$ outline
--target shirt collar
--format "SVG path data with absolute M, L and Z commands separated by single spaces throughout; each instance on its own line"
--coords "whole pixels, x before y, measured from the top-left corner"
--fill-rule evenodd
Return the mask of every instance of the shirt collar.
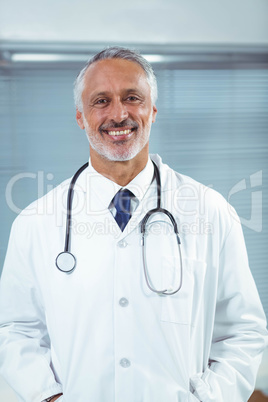
M 94 169 L 91 163 L 91 161 L 89 158 L 89 163 L 88 170 L 90 174 L 91 186 L 92 190 L 98 195 L 98 198 L 102 200 L 102 204 L 108 208 L 112 199 L 113 199 L 115 195 L 122 187 L 99 173 Z M 145 167 L 128 185 L 123 188 L 131 191 L 139 202 L 142 200 L 151 183 L 153 179 L 154 168 L 151 159 L 149 159 Z

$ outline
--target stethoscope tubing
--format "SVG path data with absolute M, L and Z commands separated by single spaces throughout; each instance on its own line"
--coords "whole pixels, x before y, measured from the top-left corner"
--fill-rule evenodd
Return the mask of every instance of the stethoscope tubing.
M 76 266 L 77 261 L 75 256 L 69 251 L 70 237 L 70 233 L 72 213 L 72 204 L 75 184 L 79 176 L 88 166 L 89 162 L 87 162 L 77 170 L 73 177 L 71 181 L 68 189 L 67 200 L 67 214 L 66 221 L 65 238 L 64 251 L 58 254 L 55 261 L 56 267 L 62 272 L 69 274 L 73 272 Z M 66 258 L 69 260 L 68 269 L 63 267 L 66 262 Z M 63 259 L 63 263 L 61 262 Z
M 157 190 L 157 207 L 147 212 L 143 219 L 141 223 L 142 245 L 142 251 L 143 267 L 145 279 L 147 285 L 151 291 L 160 295 L 172 295 L 176 293 L 181 289 L 183 272 L 182 269 L 182 262 L 181 243 L 179 235 L 176 221 L 172 214 L 167 210 L 161 207 L 161 182 L 159 169 L 154 161 L 152 161 L 154 166 L 154 176 L 156 180 Z M 146 225 L 151 217 L 156 213 L 161 213 L 167 215 L 172 224 L 174 232 L 175 233 L 179 251 L 180 267 L 180 282 L 178 287 L 174 291 L 170 291 L 167 289 L 157 290 L 151 285 L 147 266 L 145 241 L 146 235 Z
M 159 169 L 153 160 L 154 174 L 153 180 L 156 179 L 157 189 L 157 207 L 147 212 L 141 223 L 142 245 L 142 254 L 144 275 L 147 285 L 151 291 L 160 295 L 172 295 L 176 293 L 181 289 L 182 283 L 182 263 L 181 244 L 176 221 L 172 214 L 167 210 L 161 207 L 161 182 Z M 146 226 L 152 215 L 157 213 L 161 213 L 166 215 L 172 223 L 173 229 L 178 243 L 180 263 L 180 285 L 173 291 L 169 291 L 167 288 L 159 291 L 154 288 L 150 282 L 146 258 L 145 248 Z M 60 271 L 68 274 L 69 273 L 73 272 L 76 266 L 76 258 L 70 251 L 70 234 L 72 214 L 72 204 L 75 184 L 80 174 L 88 167 L 89 163 L 87 162 L 77 170 L 70 183 L 67 196 L 67 211 L 65 235 L 64 251 L 58 254 L 55 262 L 56 266 Z M 62 266 L 67 263 L 67 268 Z
M 80 167 L 73 177 L 69 186 L 67 198 L 67 209 L 66 228 L 66 232 L 65 241 L 64 252 L 68 252 L 69 251 L 70 233 L 71 222 L 72 208 L 72 204 L 74 191 L 74 187 L 77 180 L 81 173 L 88 167 L 89 163 L 88 161 L 87 163 Z

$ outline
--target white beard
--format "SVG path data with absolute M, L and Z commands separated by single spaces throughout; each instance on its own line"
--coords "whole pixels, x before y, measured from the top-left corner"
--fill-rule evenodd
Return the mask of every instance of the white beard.
M 84 122 L 85 130 L 91 148 L 95 150 L 99 155 L 108 160 L 113 161 L 125 161 L 133 159 L 145 146 L 148 143 L 150 134 L 151 124 L 148 124 L 141 135 L 140 135 L 130 144 L 126 146 L 125 141 L 119 142 L 112 147 L 109 147 L 109 144 L 105 144 L 101 139 L 101 137 L 95 135 L 92 131 L 88 123 L 84 117 Z

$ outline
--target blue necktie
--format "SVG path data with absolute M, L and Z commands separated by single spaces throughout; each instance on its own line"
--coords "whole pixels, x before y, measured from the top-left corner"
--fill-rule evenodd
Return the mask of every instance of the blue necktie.
M 116 211 L 115 219 L 117 223 L 121 230 L 122 231 L 123 231 L 128 222 L 131 217 L 130 208 L 131 200 L 134 196 L 132 192 L 126 189 L 118 191 L 113 200 L 114 208 L 115 206 L 117 213 Z

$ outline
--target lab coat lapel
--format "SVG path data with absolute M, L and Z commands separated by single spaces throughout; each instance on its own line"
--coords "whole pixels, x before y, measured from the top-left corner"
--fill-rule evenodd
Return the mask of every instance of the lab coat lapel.
M 144 217 L 148 212 L 148 211 L 157 207 L 157 188 L 156 181 L 155 178 L 149 187 L 135 212 L 133 214 L 127 226 L 122 234 L 122 238 L 137 230 L 139 225 Z M 160 174 L 161 182 L 161 207 L 169 209 L 167 210 L 172 210 L 173 206 L 173 197 L 172 195 L 176 185 L 174 179 L 175 179 L 174 175 L 168 174 L 168 170 L 167 165 L 163 164 L 161 158 L 157 155 L 150 155 L 151 159 L 157 164 Z

